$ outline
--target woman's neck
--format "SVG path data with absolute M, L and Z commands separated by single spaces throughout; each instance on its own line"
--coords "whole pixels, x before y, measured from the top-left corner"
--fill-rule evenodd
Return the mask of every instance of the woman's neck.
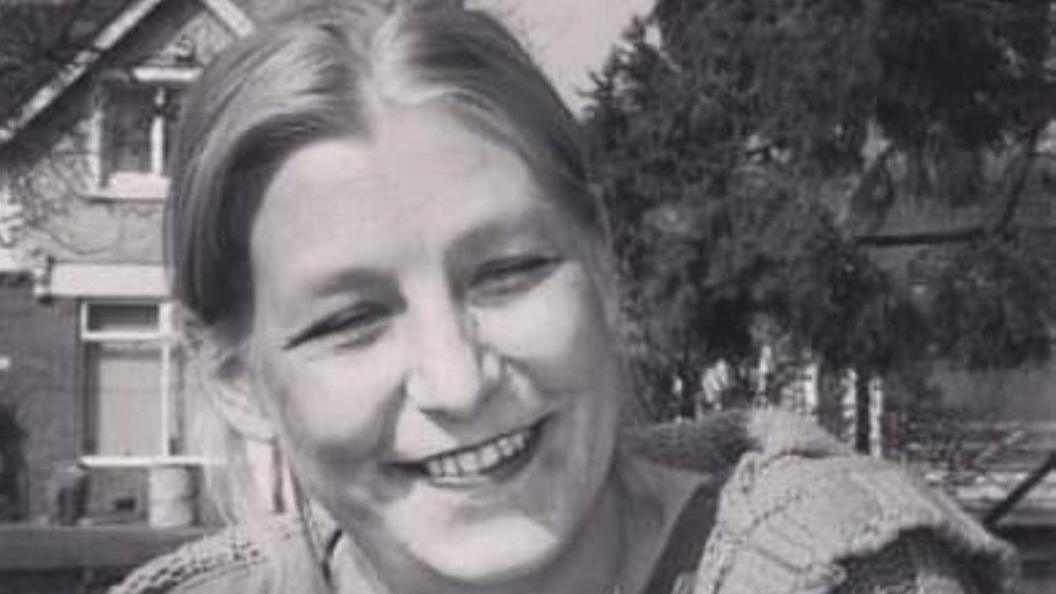
M 684 506 L 707 479 L 704 475 L 677 470 L 651 462 L 632 454 L 620 452 L 616 457 L 613 469 L 599 497 L 599 502 L 585 522 L 579 535 L 545 575 L 522 588 L 501 587 L 493 594 L 530 593 L 545 592 L 555 594 L 643 594 Z
M 696 491 L 701 488 L 707 477 L 703 475 L 678 470 L 655 463 L 634 455 L 623 455 L 618 458 L 619 482 L 623 487 L 626 510 L 622 517 L 628 537 L 625 552 L 626 559 L 621 568 L 620 594 L 638 594 L 643 593 L 651 578 L 683 510 Z

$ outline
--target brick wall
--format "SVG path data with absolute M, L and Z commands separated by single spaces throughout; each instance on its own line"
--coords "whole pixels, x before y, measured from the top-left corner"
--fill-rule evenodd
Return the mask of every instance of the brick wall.
M 31 518 L 46 513 L 46 483 L 57 464 L 74 460 L 80 452 L 81 428 L 78 419 L 81 413 L 79 358 L 77 338 L 77 307 L 74 301 L 57 299 L 43 302 L 34 299 L 30 282 L 25 278 L 10 279 L 0 277 L 0 403 L 14 403 L 20 423 L 26 434 L 23 450 L 28 479 L 28 513 Z

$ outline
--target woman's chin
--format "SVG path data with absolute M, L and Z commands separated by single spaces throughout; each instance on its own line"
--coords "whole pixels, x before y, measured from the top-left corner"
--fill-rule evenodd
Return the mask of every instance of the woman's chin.
M 555 485 L 513 482 L 482 494 L 468 488 L 460 497 L 448 489 L 425 488 L 414 494 L 422 498 L 408 505 L 414 512 L 393 514 L 385 532 L 396 542 L 389 542 L 402 552 L 403 561 L 454 586 L 491 586 L 537 577 L 564 551 L 573 539 L 582 503 L 554 497 Z M 409 567 L 402 567 L 400 573 L 407 575 Z
M 581 443 L 582 423 L 562 415 L 552 415 L 528 430 L 519 449 L 508 450 L 507 462 L 484 467 L 485 472 L 450 475 L 406 468 L 381 476 L 392 498 L 383 505 L 359 510 L 375 513 L 373 527 L 363 543 L 374 556 L 387 563 L 386 575 L 416 576 L 415 583 L 430 575 L 454 586 L 490 586 L 543 578 L 554 563 L 574 541 L 605 485 L 612 447 L 611 438 Z M 356 534 L 357 522 L 350 521 L 346 526 Z
M 412 555 L 428 564 L 430 570 L 449 582 L 481 587 L 511 582 L 541 573 L 541 569 L 553 561 L 561 551 L 563 538 L 539 524 L 526 519 L 510 519 L 486 530 L 468 530 L 441 540 L 423 544 L 422 550 L 411 551 Z

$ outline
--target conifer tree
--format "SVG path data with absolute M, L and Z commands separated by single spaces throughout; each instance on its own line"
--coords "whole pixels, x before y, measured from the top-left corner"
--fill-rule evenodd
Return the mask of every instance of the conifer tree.
M 1023 202 L 1045 196 L 1048 173 L 1038 146 L 1054 105 L 1049 75 L 1050 3 L 1037 0 L 660 0 L 653 15 L 630 26 L 624 42 L 595 80 L 587 120 L 599 191 L 606 201 L 632 318 L 636 356 L 660 416 L 688 411 L 700 389 L 701 369 L 721 359 L 746 378 L 763 344 L 780 342 L 787 353 L 808 354 L 829 370 L 856 369 L 861 378 L 879 374 L 914 382 L 923 374 L 922 362 L 942 360 L 971 369 L 1010 367 L 1049 356 L 1049 330 L 1054 322 L 1052 251 L 1045 243 L 1045 225 L 1022 215 Z M 912 220 L 962 221 L 920 229 L 905 225 L 905 212 L 929 214 Z

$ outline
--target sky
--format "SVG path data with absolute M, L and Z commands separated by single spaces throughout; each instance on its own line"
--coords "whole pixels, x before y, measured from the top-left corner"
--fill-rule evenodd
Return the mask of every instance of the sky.
M 635 14 L 646 14 L 655 0 L 466 0 L 466 6 L 483 8 L 498 16 L 519 34 L 555 83 L 564 98 L 577 110 L 582 108 L 584 101 L 579 94 L 590 87 L 589 72 L 600 70 L 613 45 Z

